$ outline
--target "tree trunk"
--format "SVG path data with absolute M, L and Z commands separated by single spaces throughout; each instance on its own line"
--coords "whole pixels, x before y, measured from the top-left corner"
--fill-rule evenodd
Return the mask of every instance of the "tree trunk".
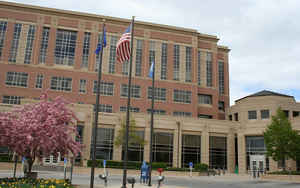
M 27 160 L 28 164 L 28 172 L 31 173 L 34 160 L 32 158 L 28 158 Z

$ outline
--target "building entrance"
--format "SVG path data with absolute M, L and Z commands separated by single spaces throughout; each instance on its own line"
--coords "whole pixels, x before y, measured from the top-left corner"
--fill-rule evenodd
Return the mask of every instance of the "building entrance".
M 266 167 L 265 156 L 266 155 L 250 155 L 250 170 L 253 171 L 258 171 L 263 172 Z
M 43 159 L 43 164 L 48 165 L 58 165 L 60 161 L 60 154 L 57 155 L 59 156 L 50 155 L 50 156 Z

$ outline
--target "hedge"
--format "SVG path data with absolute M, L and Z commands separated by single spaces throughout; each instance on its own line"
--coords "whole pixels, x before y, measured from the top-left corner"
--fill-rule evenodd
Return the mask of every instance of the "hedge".
M 189 168 L 181 168 L 169 167 L 168 168 L 167 163 L 159 162 L 153 162 L 152 164 L 152 168 L 153 170 L 157 170 L 158 168 L 162 168 L 166 171 L 189 171 Z M 122 169 L 123 167 L 123 161 L 119 161 L 107 160 L 106 163 L 106 167 L 109 168 L 115 168 Z M 127 169 L 134 169 L 139 170 L 142 165 L 142 162 L 138 162 L 128 161 L 127 165 Z M 195 165 L 195 169 L 192 170 L 194 171 L 201 172 L 209 170 L 208 169 L 208 165 L 206 164 L 200 163 Z M 98 160 L 100 159 L 96 160 L 96 168 L 103 168 L 103 161 L 102 159 Z M 87 162 L 87 166 L 90 167 L 92 166 L 92 160 L 88 160 Z M 148 165 L 150 164 L 148 163 L 147 163 Z
M 268 172 L 268 174 L 281 175 L 300 175 L 300 171 L 277 171 L 273 172 Z
M 195 164 L 195 170 L 202 172 L 207 172 L 208 170 L 208 165 L 204 163 L 199 163 Z

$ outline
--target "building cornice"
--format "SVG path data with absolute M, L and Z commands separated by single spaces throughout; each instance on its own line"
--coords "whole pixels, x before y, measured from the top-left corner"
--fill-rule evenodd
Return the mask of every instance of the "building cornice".
M 96 22 L 99 21 L 99 22 L 105 19 L 107 23 L 115 23 L 126 26 L 132 21 L 129 19 L 119 18 L 107 16 L 93 14 L 89 13 L 85 13 L 74 11 L 66 10 L 51 8 L 37 6 L 31 5 L 21 4 L 17 3 L 0 1 L 0 7 L 7 9 L 23 11 L 34 12 L 47 15 L 53 15 L 57 16 L 70 17 L 74 18 L 83 19 Z M 135 21 L 138 27 L 147 28 L 145 29 L 149 28 L 153 29 L 153 27 L 159 30 L 174 32 L 175 31 L 179 33 L 186 34 L 191 34 L 200 38 L 202 38 L 217 42 L 219 40 L 216 36 L 212 35 L 204 34 L 198 32 L 197 30 L 193 29 L 186 28 L 167 25 L 161 24 L 157 24 L 148 22 L 140 21 Z

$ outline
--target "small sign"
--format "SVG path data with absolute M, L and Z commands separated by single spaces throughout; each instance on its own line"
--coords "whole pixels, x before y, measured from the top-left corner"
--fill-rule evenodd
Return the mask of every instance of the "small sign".
M 106 167 L 106 160 L 103 160 L 103 167 Z
M 189 162 L 189 167 L 192 168 L 193 168 L 193 163 L 191 162 Z

